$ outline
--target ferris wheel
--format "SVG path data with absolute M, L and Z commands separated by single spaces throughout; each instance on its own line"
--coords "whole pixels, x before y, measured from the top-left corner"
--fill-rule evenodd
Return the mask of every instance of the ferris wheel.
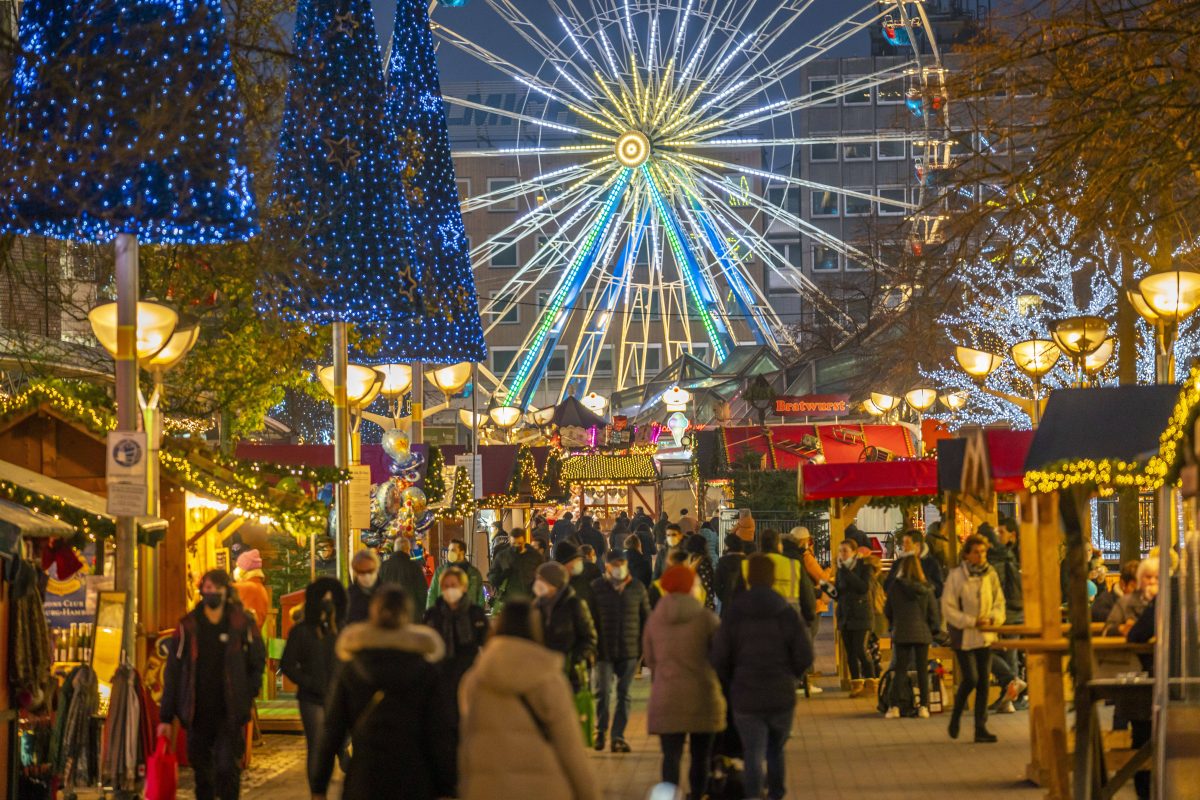
M 472 262 L 482 265 L 519 241 L 527 256 L 483 303 L 488 336 L 517 309 L 535 312 L 514 359 L 493 374 L 497 402 L 525 409 L 557 356 L 557 396 L 587 392 L 602 359 L 617 389 L 650 381 L 658 367 L 646 355 L 652 347 L 667 358 L 700 348 L 714 364 L 724 360 L 737 344 L 751 342 L 781 351 L 795 344 L 792 328 L 774 310 L 758 273 L 793 291 L 831 328 L 850 338 L 857 323 L 767 237 L 766 229 L 788 229 L 870 269 L 882 256 L 811 222 L 787 194 L 821 191 L 839 203 L 846 197 L 906 220 L 907 249 L 917 252 L 939 237 L 940 214 L 930 211 L 937 169 L 948 165 L 951 147 L 944 75 L 933 33 L 921 2 L 869 0 L 833 22 L 812 12 L 813 0 L 478 0 L 505 25 L 495 25 L 495 44 L 473 40 L 455 30 L 462 0 L 431 4 L 431 24 L 442 48 L 453 47 L 522 89 L 516 108 L 445 94 L 444 102 L 507 119 L 518 132 L 512 144 L 453 152 L 460 167 L 469 159 L 510 158 L 519 166 L 515 182 L 463 199 L 463 215 L 524 204 L 504 228 L 472 243 Z M 803 147 L 877 142 L 890 139 L 913 162 L 919 188 L 900 197 L 815 181 L 793 168 Z M 898 130 L 805 135 L 798 118 L 809 109 L 878 87 L 903 88 L 899 111 L 909 122 Z M 873 31 L 881 33 L 894 55 L 870 73 L 800 85 L 804 68 Z M 504 41 L 521 41 L 536 69 L 497 54 Z

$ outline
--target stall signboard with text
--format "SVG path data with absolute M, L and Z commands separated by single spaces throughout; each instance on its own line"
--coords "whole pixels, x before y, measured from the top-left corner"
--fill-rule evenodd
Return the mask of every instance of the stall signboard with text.
M 850 395 L 846 394 L 811 394 L 796 396 L 776 396 L 774 414 L 783 417 L 838 417 L 851 415 Z

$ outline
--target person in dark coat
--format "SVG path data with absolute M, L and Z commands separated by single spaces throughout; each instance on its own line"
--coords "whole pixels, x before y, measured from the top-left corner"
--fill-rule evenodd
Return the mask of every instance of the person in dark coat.
M 648 529 L 653 529 L 653 519 L 647 514 L 642 506 L 636 506 L 634 515 L 631 519 L 631 529 L 636 532 L 640 528 L 644 526 Z
M 940 629 L 939 604 L 917 558 L 900 559 L 892 571 L 897 573 L 888 590 L 884 612 L 890 624 L 895 658 L 892 691 L 886 718 L 898 718 L 900 714 L 899 706 L 902 700 L 902 692 L 911 692 L 909 685 L 895 676 L 906 674 L 911 664 L 916 670 L 920 695 L 919 718 L 929 718 L 929 691 L 928 658 L 934 632 Z
M 337 636 L 345 623 L 347 599 L 345 590 L 335 578 L 320 577 L 306 587 L 302 619 L 290 629 L 280 663 L 282 673 L 297 686 L 297 699 L 307 750 L 307 766 L 310 773 L 317 756 L 318 738 L 324 726 L 324 703 L 326 692 L 333 676 L 336 663 L 335 644 Z M 345 765 L 346 753 L 341 752 L 338 759 Z
M 734 597 L 714 638 L 710 659 L 729 697 L 733 719 L 744 748 L 745 764 L 743 797 L 762 797 L 764 760 L 769 798 L 782 798 L 786 793 L 784 746 L 790 734 L 796 698 L 796 683 L 803 679 L 813 661 L 812 644 L 804 623 L 795 609 L 773 589 L 775 562 L 766 555 L 756 554 L 748 557 L 747 580 L 749 588 Z
M 538 551 L 529 546 L 525 530 L 515 527 L 510 533 L 511 546 L 500 553 L 492 565 L 489 577 L 498 601 L 502 603 L 514 596 L 531 597 L 536 568 L 544 561 Z
M 380 562 L 378 555 L 371 549 L 357 551 L 352 558 L 350 571 L 351 583 L 347 591 L 348 597 L 347 623 L 361 622 L 368 618 L 370 599 L 378 587 L 379 580 Z
M 657 547 L 649 521 L 637 524 L 633 527 L 633 533 L 638 537 L 642 545 L 641 552 L 647 559 L 652 561 L 657 554 Z
M 871 537 L 859 529 L 856 524 L 852 523 L 847 526 L 845 533 L 845 539 L 854 541 L 856 548 L 864 548 L 868 550 L 873 550 Z
M 396 585 L 381 586 L 371 601 L 369 621 L 349 626 L 337 640 L 338 670 L 326 703 L 326 725 L 321 737 L 318 759 L 309 775 L 314 797 L 323 799 L 332 774 L 334 754 L 348 736 L 353 738 L 352 755 L 341 795 L 346 798 L 402 798 L 406 800 L 433 800 L 456 795 L 456 758 L 452 724 L 448 717 L 447 685 L 438 664 L 446 652 L 440 636 L 428 626 L 409 624 L 411 603 L 408 595 Z
M 244 726 L 249 722 L 254 701 L 259 691 L 266 662 L 266 651 L 257 626 L 236 600 L 230 576 L 223 570 L 210 570 L 200 579 L 201 602 L 181 620 L 168 646 L 157 735 L 173 741 L 173 724 L 177 719 L 187 733 L 187 755 L 194 772 L 197 798 L 238 798 L 241 764 L 245 742 Z
M 1137 592 L 1139 560 L 1131 560 L 1123 564 L 1120 570 L 1118 580 L 1113 589 L 1104 589 L 1099 592 L 1094 599 L 1091 608 L 1091 619 L 1093 623 L 1107 623 L 1113 609 L 1122 597 L 1130 596 Z M 1104 635 L 1114 635 L 1106 630 Z
M 595 551 L 598 559 L 603 559 L 609 549 L 607 539 L 599 529 L 594 526 L 592 517 L 585 515 L 580 518 L 580 526 L 577 534 L 579 543 L 590 545 Z
M 466 596 L 473 605 L 483 608 L 485 603 L 485 596 L 483 590 L 483 577 L 479 570 L 468 560 L 466 544 L 462 539 L 453 539 L 448 543 L 446 560 L 439 564 L 432 577 L 424 608 L 432 608 L 440 595 L 440 577 L 446 569 L 457 568 L 464 572 L 468 580 Z
M 500 553 L 511 546 L 511 539 L 508 533 L 504 530 L 500 521 L 496 521 L 492 523 L 490 535 L 491 536 L 489 548 L 489 562 L 494 562 Z
M 683 548 L 688 555 L 687 564 L 696 574 L 704 596 L 702 602 L 707 610 L 716 611 L 716 592 L 714 567 L 709 555 L 709 551 L 706 539 L 698 534 L 689 537 L 685 540 Z
M 568 584 L 576 596 L 588 606 L 589 612 L 593 612 L 593 599 L 592 582 L 602 576 L 602 571 L 583 556 L 581 549 L 569 541 L 565 541 L 555 546 L 553 550 L 553 561 L 562 565 L 568 574 Z
M 580 677 L 581 666 L 586 676 L 586 667 L 596 659 L 597 635 L 589 607 L 569 586 L 567 570 L 559 563 L 552 561 L 541 565 L 538 569 L 533 589 L 536 598 L 534 605 L 541 612 L 543 623 L 543 643 L 547 647 L 565 655 L 564 668 L 574 691 L 579 691 L 586 679 Z
M 901 549 L 896 558 L 897 562 L 902 558 L 913 556 L 918 558 L 927 581 L 933 591 L 936 599 L 940 599 L 941 593 L 944 583 L 944 576 L 940 561 L 933 555 L 925 541 L 924 535 L 918 530 L 910 529 L 902 533 L 900 543 Z M 885 592 L 889 590 L 892 582 L 897 574 L 896 561 L 885 579 L 884 586 Z
M 665 537 L 657 552 L 654 563 L 653 577 L 656 579 L 660 577 L 667 566 L 667 555 L 671 552 L 681 549 L 683 538 L 683 531 L 676 525 L 672 523 L 666 526 Z
M 572 513 L 568 511 L 563 514 L 562 517 L 555 522 L 551 530 L 551 543 L 555 546 L 564 541 L 573 540 L 577 540 Z
M 394 553 L 385 560 L 379 570 L 379 585 L 397 585 L 408 594 L 414 609 L 424 608 L 428 597 L 429 589 L 422 562 L 411 558 L 412 542 L 407 536 L 397 536 L 394 541 Z
M 670 523 L 668 515 L 664 511 L 654 523 L 653 530 L 656 546 L 661 546 L 665 540 L 667 529 Z
M 714 571 L 714 581 L 719 610 L 722 615 L 726 613 L 734 596 L 746 588 L 743 573 L 743 563 L 746 557 L 742 552 L 742 541 L 737 535 L 732 533 L 726 535 L 724 553 L 718 561 Z
M 438 633 L 445 647 L 445 657 L 440 664 L 442 675 L 447 684 L 442 696 L 451 703 L 446 713 L 456 731 L 458 726 L 457 690 L 463 676 L 473 664 L 488 635 L 488 619 L 485 611 L 469 594 L 469 577 L 465 571 L 456 566 L 452 566 L 439 573 L 439 592 L 433 606 L 424 612 L 423 623 Z
M 1009 517 L 1000 517 L 997 530 L 986 524 L 980 526 L 980 532 L 989 541 L 988 561 L 996 572 L 1004 595 L 1006 623 L 1019 624 L 1024 623 L 1023 592 L 1019 560 L 1015 551 L 1017 530 L 1017 523 Z M 1014 701 L 1026 687 L 1026 682 L 1019 677 L 1018 650 L 994 650 L 991 655 L 991 672 L 999 685 L 1005 688 L 991 708 L 996 713 L 1011 713 L 1015 711 Z
M 552 539 L 551 529 L 545 517 L 539 513 L 535 513 L 532 518 L 532 522 L 530 534 L 532 539 L 541 540 L 550 543 Z
M 870 583 L 874 578 L 873 571 L 867 561 L 858 555 L 859 544 L 856 540 L 848 538 L 838 546 L 838 566 L 835 581 L 837 596 L 835 611 L 842 638 L 844 653 L 851 677 L 851 687 L 850 697 L 858 697 L 874 687 L 868 687 L 866 680 L 877 681 L 873 662 L 866 650 L 867 635 L 872 630 L 873 614 L 870 597 Z
M 336 578 L 338 573 L 335 543 L 332 537 L 325 535 L 318 537 L 315 543 L 314 569 L 317 576 L 327 576 Z
M 603 750 L 605 739 L 609 732 L 611 684 L 616 680 L 616 707 L 611 716 L 611 748 L 613 753 L 629 753 L 630 748 L 624 737 L 631 704 L 629 691 L 641 652 L 643 630 L 650 613 L 647 591 L 642 584 L 630 576 L 628 566 L 623 551 L 612 551 L 606 557 L 606 576 L 594 582 L 593 587 L 598 637 L 597 687 L 598 691 L 596 751 Z
M 621 511 L 616 518 L 609 534 L 609 545 L 610 549 L 622 549 L 625 536 L 631 533 L 633 529 L 627 512 Z
M 653 579 L 653 572 L 652 563 L 642 552 L 642 540 L 634 534 L 627 534 L 622 543 L 631 575 L 645 586 L 649 586 Z

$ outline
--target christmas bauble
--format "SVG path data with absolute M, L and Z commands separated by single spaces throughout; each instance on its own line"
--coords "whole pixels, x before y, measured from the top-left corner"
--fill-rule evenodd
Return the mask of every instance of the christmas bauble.
M 382 439 L 382 444 L 385 451 L 392 459 L 398 462 L 409 458 L 410 454 L 410 441 L 408 435 L 403 431 L 396 429 L 391 429 L 384 433 Z

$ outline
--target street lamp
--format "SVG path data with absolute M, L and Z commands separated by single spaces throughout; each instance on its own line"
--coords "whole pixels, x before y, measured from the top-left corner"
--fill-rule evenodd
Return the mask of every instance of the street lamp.
M 1157 381 L 1161 383 L 1174 383 L 1174 347 L 1179 324 L 1200 306 L 1200 273 L 1192 270 L 1170 270 L 1145 276 L 1139 282 L 1136 289 L 1128 292 L 1130 301 L 1141 316 L 1156 329 L 1158 350 L 1156 367 Z
M 1032 422 L 1035 429 L 1039 423 L 1041 411 L 1040 394 L 1041 379 L 1055 366 L 1062 354 L 1053 341 L 1044 339 L 1031 339 L 1014 344 L 1010 349 L 1010 354 L 1017 368 L 1031 380 L 1033 385 L 1033 406 Z
M 462 362 L 455 364 L 441 367 L 434 370 L 430 376 L 432 382 L 446 397 L 448 402 L 451 396 L 456 394 L 462 390 L 470 380 L 473 368 L 473 364 L 469 362 Z
M 137 360 L 143 363 L 157 354 L 166 347 L 178 323 L 178 314 L 168 306 L 151 301 L 139 301 L 137 305 L 136 350 Z M 108 303 L 94 308 L 89 312 L 88 319 L 94 334 L 106 351 L 115 359 L 118 353 L 117 303 Z
M 970 376 L 978 381 L 985 379 L 1000 366 L 1004 357 L 998 354 L 958 344 L 955 349 L 955 357 L 961 368 Z
M 494 406 L 488 410 L 488 416 L 498 429 L 504 432 L 506 439 L 510 434 L 511 430 L 519 423 L 522 413 L 520 408 L 512 406 Z
M 1108 336 L 1096 350 L 1084 357 L 1082 369 L 1087 376 L 1094 377 L 1110 362 L 1115 350 L 1116 337 Z
M 412 378 L 411 367 L 406 364 L 384 364 L 373 367 L 384 376 L 379 392 L 385 399 L 388 405 L 389 411 L 397 428 L 401 417 L 401 411 L 404 395 L 410 390 Z
M 882 417 L 886 412 L 878 407 L 870 398 L 862 402 L 863 407 L 872 417 Z
M 382 370 L 372 367 L 355 364 L 347 364 L 346 375 L 346 403 L 351 416 L 350 437 L 352 453 L 351 463 L 356 465 L 360 462 L 361 446 L 357 436 L 362 420 L 362 413 L 380 394 L 384 386 L 385 376 Z M 327 366 L 319 369 L 317 374 L 318 380 L 330 396 L 336 398 L 334 366 Z
M 1102 347 L 1109 338 L 1109 322 L 1101 317 L 1090 315 L 1078 315 L 1050 322 L 1051 337 L 1056 347 L 1072 362 L 1079 377 L 1080 385 L 1084 382 L 1083 376 L 1085 359 Z
M 941 394 L 938 399 L 941 403 L 953 413 L 957 412 L 964 408 L 968 402 L 969 396 L 968 392 L 964 390 L 953 390 Z
M 897 407 L 901 402 L 901 398 L 884 393 L 876 392 L 872 392 L 870 395 L 871 402 L 884 413 L 888 413 Z

